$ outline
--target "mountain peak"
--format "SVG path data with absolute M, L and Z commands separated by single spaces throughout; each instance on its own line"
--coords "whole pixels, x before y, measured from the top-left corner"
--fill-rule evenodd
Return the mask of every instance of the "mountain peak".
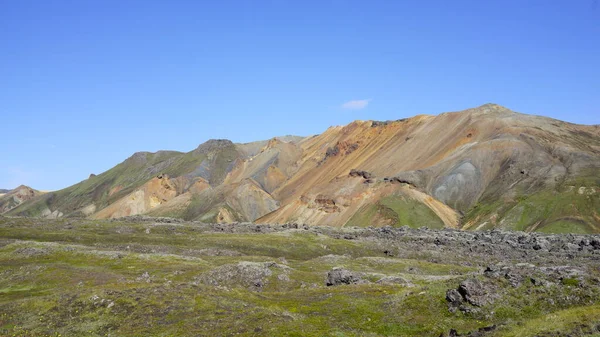
M 492 103 L 487 103 L 485 104 L 480 106 L 474 109 L 479 111 L 483 113 L 494 113 L 505 112 L 503 113 L 509 112 L 513 112 L 513 111 L 505 107 L 498 104 Z
M 490 107 L 493 108 L 499 107 L 500 108 L 506 109 L 507 108 L 495 103 L 489 102 L 490 103 L 486 103 L 480 106 L 480 108 Z
M 146 162 L 147 160 L 147 155 L 151 153 L 150 152 L 140 151 L 141 152 L 136 152 L 128 158 L 127 158 L 125 162 L 133 163 L 136 164 L 142 164 Z

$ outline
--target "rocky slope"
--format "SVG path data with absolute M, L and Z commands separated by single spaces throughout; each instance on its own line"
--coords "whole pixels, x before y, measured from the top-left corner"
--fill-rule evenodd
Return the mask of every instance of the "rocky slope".
M 306 138 L 285 137 L 247 144 L 235 144 L 225 140 L 212 140 L 187 153 L 172 152 L 138 153 L 109 171 L 61 191 L 37 198 L 11 211 L 10 215 L 34 215 L 83 216 L 107 218 L 139 214 L 176 217 L 211 222 L 252 221 L 263 223 L 296 222 L 337 226 L 416 226 L 480 229 L 500 228 L 533 231 L 592 233 L 600 231 L 600 126 L 576 125 L 543 117 L 521 114 L 494 104 L 488 104 L 477 108 L 432 116 L 422 115 L 395 121 L 357 121 L 345 126 L 331 127 L 322 134 Z

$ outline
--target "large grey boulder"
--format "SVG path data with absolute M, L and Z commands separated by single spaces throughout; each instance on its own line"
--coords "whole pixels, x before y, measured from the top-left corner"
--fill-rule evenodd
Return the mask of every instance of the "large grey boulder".
M 365 282 L 358 273 L 353 272 L 343 268 L 337 267 L 328 272 L 326 286 L 334 286 L 346 284 L 350 284 L 365 283 Z
M 486 290 L 483 285 L 479 280 L 475 279 L 468 279 L 459 284 L 458 291 L 466 301 L 472 305 L 480 307 L 484 305 L 489 302 L 488 295 Z

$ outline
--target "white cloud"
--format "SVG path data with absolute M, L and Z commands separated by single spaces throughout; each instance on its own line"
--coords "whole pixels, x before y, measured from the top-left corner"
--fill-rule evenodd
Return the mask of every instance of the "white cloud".
M 342 109 L 351 110 L 358 110 L 366 108 L 371 100 L 372 99 L 365 99 L 361 100 L 352 100 L 342 104 L 341 107 Z

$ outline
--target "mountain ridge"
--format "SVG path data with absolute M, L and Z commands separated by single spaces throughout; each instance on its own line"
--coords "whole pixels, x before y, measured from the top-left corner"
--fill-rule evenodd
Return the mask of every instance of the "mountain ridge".
M 263 222 L 300 222 L 333 226 L 404 225 L 474 229 L 505 228 L 509 229 L 590 232 L 600 232 L 600 187 L 600 127 L 573 124 L 545 117 L 518 113 L 496 104 L 486 104 L 476 108 L 433 115 L 422 115 L 390 121 L 355 121 L 343 126 L 332 126 L 321 134 L 308 137 L 289 136 L 242 144 L 221 139 L 209 140 L 190 152 L 165 151 L 136 153 L 110 170 L 68 188 L 35 198 L 11 211 L 10 215 L 40 216 L 49 212 L 61 216 L 113 217 L 140 214 L 177 217 L 210 222 L 250 221 Z

